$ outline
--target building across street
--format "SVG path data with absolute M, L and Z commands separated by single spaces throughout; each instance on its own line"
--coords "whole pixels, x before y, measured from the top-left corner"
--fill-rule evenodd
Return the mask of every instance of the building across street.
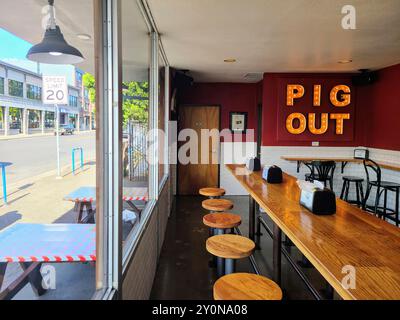
M 6 136 L 22 134 L 25 135 L 50 132 L 54 131 L 55 123 L 55 107 L 50 105 L 44 105 L 42 102 L 42 76 L 38 66 L 38 72 L 34 72 L 4 62 L 0 62 L 0 136 Z M 60 118 L 60 125 L 68 125 L 73 126 L 76 131 L 89 130 L 94 127 L 94 118 L 92 115 L 94 109 L 89 100 L 88 90 L 84 87 L 82 79 L 84 72 L 78 68 L 74 68 L 73 85 L 68 85 L 68 105 L 59 106 Z

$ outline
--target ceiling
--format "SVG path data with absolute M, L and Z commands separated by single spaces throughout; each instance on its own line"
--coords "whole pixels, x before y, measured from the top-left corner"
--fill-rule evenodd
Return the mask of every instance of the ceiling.
M 376 69 L 395 64 L 400 62 L 400 0 L 394 0 L 250 0 L 147 0 L 159 30 L 162 35 L 162 41 L 170 64 L 175 67 L 190 70 L 196 81 L 209 81 L 252 82 L 257 81 L 257 74 L 261 76 L 263 72 L 340 72 L 355 71 L 362 68 Z M 344 30 L 341 26 L 341 7 L 350 3 L 356 8 L 356 30 Z M 351 64 L 338 64 L 341 59 L 353 59 Z M 225 58 L 235 58 L 237 63 L 223 63 Z M 247 73 L 255 73 L 254 77 L 244 78 Z
M 259 80 L 264 72 L 342 72 L 355 71 L 362 68 L 377 69 L 400 62 L 400 0 L 352 0 L 351 4 L 356 8 L 356 30 L 344 30 L 341 26 L 341 9 L 343 5 L 348 4 L 347 0 L 168 0 L 147 0 L 160 33 L 165 51 L 171 66 L 180 69 L 189 69 L 197 82 L 254 82 Z M 149 50 L 148 32 L 134 0 L 122 0 L 122 10 L 123 66 L 124 80 L 139 80 L 146 77 L 148 72 Z M 90 72 L 94 71 L 93 11 L 92 0 L 55 0 L 56 17 L 67 41 L 81 50 L 87 60 L 78 67 Z M 2 0 L 2 9 L 0 13 L 0 26 L 33 44 L 41 40 L 43 33 L 41 26 L 41 8 L 47 4 L 47 0 Z M 81 32 L 92 36 L 92 40 L 80 40 L 77 36 Z M 352 59 L 353 63 L 343 64 L 336 62 L 343 59 Z M 234 58 L 238 61 L 234 63 L 223 63 L 225 58 Z
M 121 0 L 122 22 L 122 38 L 123 80 L 126 81 L 134 80 L 139 81 L 148 79 L 148 69 L 150 58 L 150 41 L 148 35 L 149 32 L 139 9 L 135 1 L 129 0 Z M 59 25 L 67 42 L 79 49 L 85 57 L 85 61 L 77 66 L 88 72 L 94 73 L 94 31 L 93 8 L 93 1 L 89 0 L 56 0 L 55 3 L 57 24 Z M 44 31 L 41 26 L 41 21 L 43 16 L 41 12 L 43 6 L 47 5 L 47 0 L 2 0 L 2 9 L 0 13 L 0 27 L 24 39 L 33 44 L 41 41 L 43 36 Z M 78 34 L 87 34 L 91 36 L 91 40 L 82 40 L 77 37 Z

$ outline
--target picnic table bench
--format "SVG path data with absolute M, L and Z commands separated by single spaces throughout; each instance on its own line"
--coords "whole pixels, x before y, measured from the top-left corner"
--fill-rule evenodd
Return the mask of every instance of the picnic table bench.
M 4 280 L 7 267 L 9 263 L 19 263 L 24 272 L 14 280 L 4 289 L 0 293 L 0 300 L 7 299 L 12 299 L 29 281 L 34 291 L 37 295 L 41 295 L 47 290 L 42 287 L 42 276 L 40 269 L 43 263 L 81 263 L 85 262 L 96 261 L 96 231 L 94 225 L 86 224 L 46 224 L 16 223 L 0 232 L 0 291 Z
M 85 186 L 77 189 L 72 192 L 63 198 L 64 200 L 71 201 L 75 203 L 75 209 L 78 213 L 77 223 L 94 223 L 94 215 L 95 211 L 92 204 L 96 199 L 96 187 L 91 187 Z M 138 215 L 140 221 L 141 210 L 135 205 L 134 201 L 141 201 L 148 202 L 148 189 L 145 187 L 128 187 L 123 189 L 123 196 L 122 200 L 127 203 L 134 212 Z M 83 218 L 83 212 L 86 207 L 87 216 Z

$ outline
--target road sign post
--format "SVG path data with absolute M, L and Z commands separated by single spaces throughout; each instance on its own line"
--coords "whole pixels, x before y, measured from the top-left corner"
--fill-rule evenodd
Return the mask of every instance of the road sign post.
M 56 123 L 56 138 L 57 160 L 57 178 L 61 178 L 60 153 L 59 128 L 60 116 L 59 105 L 68 105 L 68 88 L 67 81 L 65 76 L 43 76 L 43 104 L 47 104 L 54 105 L 55 109 Z

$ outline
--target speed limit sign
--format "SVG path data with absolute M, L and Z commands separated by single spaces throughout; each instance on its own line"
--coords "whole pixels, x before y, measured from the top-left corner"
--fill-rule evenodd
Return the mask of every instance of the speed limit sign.
M 43 100 L 43 104 L 62 105 L 68 105 L 68 88 L 67 81 L 65 76 L 43 76 L 43 95 L 42 93 Z

